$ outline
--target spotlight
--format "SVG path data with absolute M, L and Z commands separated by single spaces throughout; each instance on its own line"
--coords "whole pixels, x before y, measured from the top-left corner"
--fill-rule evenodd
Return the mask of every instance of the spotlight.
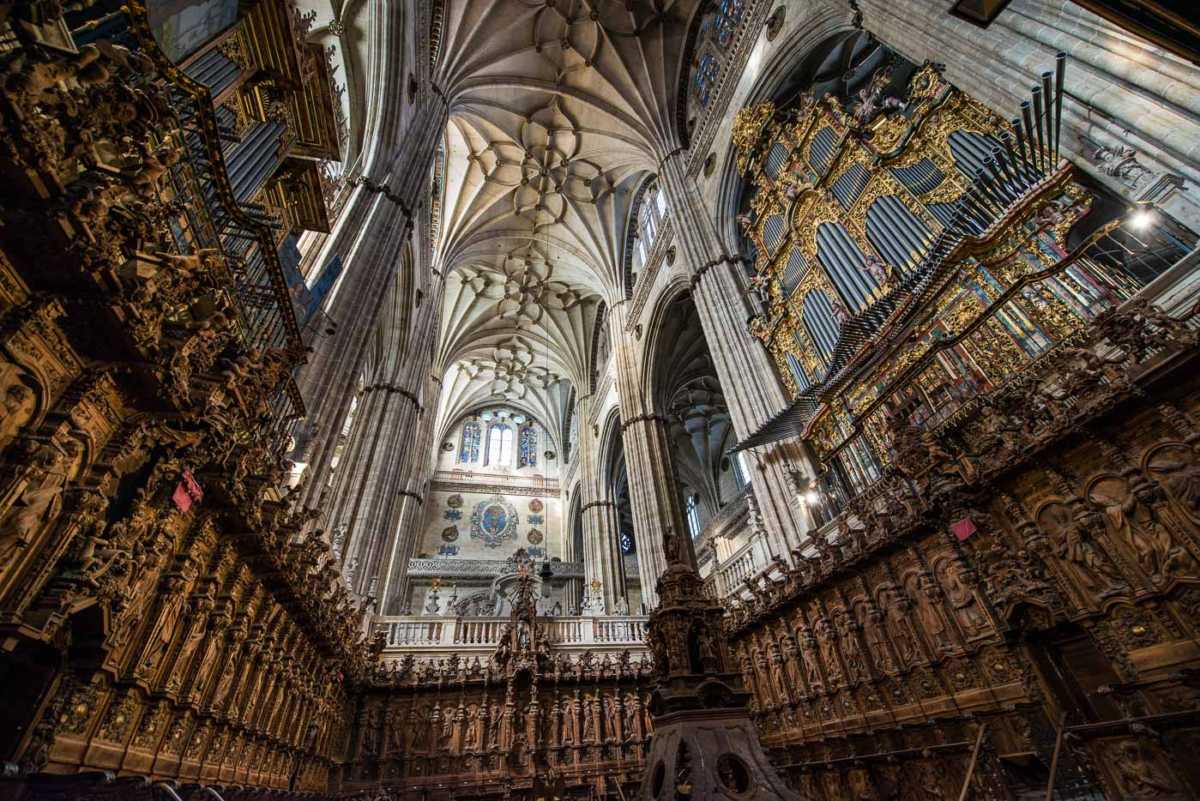
M 1145 230 L 1155 223 L 1157 216 L 1152 209 L 1145 207 L 1140 207 L 1130 216 L 1129 221 L 1130 227 L 1135 230 L 1141 231 Z
M 815 489 L 809 489 L 804 493 L 803 498 L 806 504 L 811 506 L 817 504 L 821 498 Z

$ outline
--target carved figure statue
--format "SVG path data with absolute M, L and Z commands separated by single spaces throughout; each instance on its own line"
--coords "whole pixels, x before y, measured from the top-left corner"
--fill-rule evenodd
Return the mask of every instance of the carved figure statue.
M 574 745 L 578 743 L 578 730 L 577 699 L 573 700 L 569 698 L 562 700 L 561 705 L 563 724 L 562 745 Z
M 640 742 L 643 738 L 643 732 L 641 710 L 641 701 L 635 693 L 627 693 L 624 700 L 625 725 L 624 729 L 626 741 Z
M 919 654 L 916 636 L 908 614 L 910 606 L 900 589 L 892 582 L 883 582 L 877 589 L 877 605 L 884 611 L 886 627 L 891 640 L 896 649 L 900 668 L 911 666 L 916 660 Z
M 1182 798 L 1181 789 L 1166 768 L 1144 754 L 1142 749 L 1135 741 L 1124 741 L 1119 747 L 1111 763 L 1115 769 L 1118 781 L 1121 786 L 1122 797 L 1134 801 L 1155 801 L 1161 799 L 1169 799 Z
M 601 741 L 600 722 L 600 702 L 597 695 L 589 692 L 584 699 L 582 742 L 590 744 L 597 744 Z
M 1038 520 L 1051 537 L 1056 555 L 1066 571 L 1074 578 L 1082 591 L 1098 598 L 1110 597 L 1127 585 L 1103 552 L 1099 551 L 1092 543 L 1086 526 L 1063 504 L 1049 504 L 1038 514 Z
M 621 716 L 619 695 L 604 695 L 603 700 L 604 716 L 607 742 L 621 742 Z
M 950 605 L 965 637 L 971 639 L 984 633 L 988 626 L 987 618 L 982 609 L 974 592 L 964 581 L 963 567 L 957 560 L 950 559 L 940 562 L 938 574 Z
M 1175 502 L 1188 523 L 1200 530 L 1200 462 L 1193 451 L 1185 445 L 1173 443 L 1154 450 L 1147 461 L 1147 468 L 1150 475 L 1157 479 L 1169 495 Z
M 51 443 L 42 444 L 31 456 L 28 467 L 20 478 L 13 482 L 0 498 L 0 509 L 8 509 L 0 522 L 0 578 L 16 563 L 18 552 L 27 546 L 40 527 L 54 519 L 62 510 L 62 491 L 70 481 L 77 459 L 81 454 L 81 447 L 74 439 L 66 439 L 61 448 Z
M 0 449 L 7 445 L 33 417 L 36 409 L 36 397 L 34 391 L 27 386 L 14 376 L 9 384 L 4 388 L 2 400 L 4 414 L 0 418 Z
M 842 675 L 842 671 L 836 650 L 835 639 L 835 633 L 829 621 L 822 616 L 817 618 L 814 626 L 815 634 L 820 654 L 821 661 L 825 668 L 826 676 L 831 684 L 837 684 Z
M 1193 561 L 1185 549 L 1176 544 L 1170 532 L 1156 518 L 1148 503 L 1141 503 L 1127 479 L 1109 475 L 1093 483 L 1088 493 L 1089 499 L 1103 510 L 1108 528 L 1117 539 L 1124 542 L 1133 550 L 1142 569 L 1155 581 L 1164 582 L 1176 569 Z
M 915 605 L 917 618 L 935 651 L 952 647 L 946 620 L 941 605 L 940 591 L 935 582 L 927 574 L 914 572 L 905 579 L 905 589 Z

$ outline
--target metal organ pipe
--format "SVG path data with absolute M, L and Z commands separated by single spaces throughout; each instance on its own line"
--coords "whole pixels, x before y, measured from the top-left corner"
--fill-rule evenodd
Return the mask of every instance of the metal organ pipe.
M 1066 52 L 1059 52 L 1056 56 L 1056 70 L 1055 85 L 1056 89 L 1055 102 L 1054 136 L 1053 141 L 1053 154 L 1056 165 L 1059 157 L 1061 126 L 1063 89 L 1065 73 Z
M 1025 137 L 1028 142 L 1030 151 L 1030 156 L 1029 160 L 1034 173 L 1041 176 L 1041 171 L 1038 165 L 1037 156 L 1035 150 L 1035 140 L 1033 130 L 1031 115 L 1031 101 L 1022 101 L 1021 106 Z
M 1045 148 L 1043 126 L 1042 122 L 1043 116 L 1042 93 L 1042 89 L 1035 85 L 1032 89 L 1032 94 L 1034 118 L 1036 125 L 1036 134 L 1038 146 L 1038 160 L 1039 168 L 1044 175 L 1046 171 Z
M 1055 164 L 1052 152 L 1054 145 L 1054 126 L 1052 116 L 1052 112 L 1055 102 L 1060 102 L 1053 99 L 1052 73 L 1048 71 L 1041 74 L 1043 96 L 1045 103 L 1045 116 L 1044 123 L 1046 130 L 1047 166 L 1047 172 L 1053 171 Z

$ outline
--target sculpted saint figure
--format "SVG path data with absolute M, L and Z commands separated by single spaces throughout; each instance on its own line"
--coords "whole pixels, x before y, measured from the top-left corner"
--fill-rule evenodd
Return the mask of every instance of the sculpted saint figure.
M 28 468 L 0 496 L 0 509 L 8 509 L 0 521 L 0 579 L 4 576 L 16 561 L 20 551 L 26 547 L 40 528 L 58 515 L 62 508 L 62 492 L 70 480 L 70 474 L 81 451 L 79 444 L 73 439 L 66 439 L 61 448 L 52 443 L 41 444 L 31 455 Z
M 978 602 L 974 592 L 966 585 L 963 575 L 963 567 L 955 559 L 942 562 L 939 573 L 947 599 L 954 610 L 955 617 L 968 640 L 980 635 L 988 628 L 988 621 Z
M 2 400 L 4 413 L 0 420 L 0 449 L 8 444 L 33 417 L 36 410 L 36 397 L 34 391 L 19 380 L 15 380 L 3 390 Z

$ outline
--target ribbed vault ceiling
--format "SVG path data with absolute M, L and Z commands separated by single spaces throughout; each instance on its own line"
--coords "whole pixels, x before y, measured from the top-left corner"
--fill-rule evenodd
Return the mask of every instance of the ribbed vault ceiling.
M 676 102 L 686 32 L 700 0 L 448 0 L 433 79 L 452 101 L 445 139 L 444 192 L 436 260 L 447 275 L 442 324 L 434 365 L 444 371 L 440 424 L 444 428 L 467 411 L 501 400 L 530 411 L 552 429 L 561 418 L 567 386 L 585 387 L 595 314 L 601 298 L 611 303 L 621 297 L 627 218 L 636 189 L 673 145 Z

